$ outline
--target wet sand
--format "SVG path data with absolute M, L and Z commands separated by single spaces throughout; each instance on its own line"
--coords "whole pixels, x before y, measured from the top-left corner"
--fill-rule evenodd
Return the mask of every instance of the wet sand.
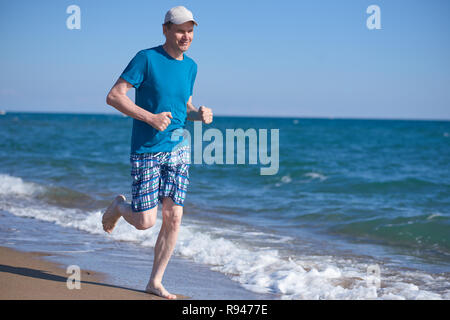
M 80 270 L 80 289 L 69 289 L 67 282 L 72 273 L 66 273 L 67 266 L 65 266 L 45 260 L 45 257 L 51 255 L 43 252 L 23 252 L 0 246 L 0 299 L 5 300 L 167 300 L 163 298 L 137 290 L 110 284 L 107 281 L 107 276 L 101 273 L 85 270 Z M 188 299 L 188 297 L 176 294 L 179 299 Z

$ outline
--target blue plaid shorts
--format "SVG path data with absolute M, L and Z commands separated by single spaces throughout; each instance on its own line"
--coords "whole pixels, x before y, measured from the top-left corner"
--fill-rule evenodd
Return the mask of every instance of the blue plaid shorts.
M 183 206 L 189 182 L 189 177 L 190 151 L 189 146 L 183 146 L 171 152 L 144 153 L 140 154 L 134 153 L 130 155 L 132 183 L 132 198 L 131 207 L 134 212 L 141 212 L 155 207 L 165 197 L 169 197 L 178 205 Z

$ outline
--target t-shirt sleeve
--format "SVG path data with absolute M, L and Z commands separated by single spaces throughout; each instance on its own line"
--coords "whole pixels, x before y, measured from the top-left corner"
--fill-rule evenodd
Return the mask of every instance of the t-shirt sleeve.
M 195 62 L 192 69 L 191 79 L 190 96 L 194 95 L 193 94 L 193 90 L 196 77 L 197 73 L 197 65 Z
M 131 84 L 137 89 L 143 82 L 147 76 L 147 57 L 144 51 L 139 51 L 129 63 L 122 73 L 120 77 L 122 78 Z

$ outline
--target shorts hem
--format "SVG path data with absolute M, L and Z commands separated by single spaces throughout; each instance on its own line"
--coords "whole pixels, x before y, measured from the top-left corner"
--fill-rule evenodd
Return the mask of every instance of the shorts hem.
M 143 209 L 137 210 L 135 210 L 135 209 L 132 205 L 131 208 L 132 206 L 132 210 L 134 213 L 138 213 L 147 211 L 152 209 L 158 206 L 159 202 L 157 204 L 151 207 Z
M 178 203 L 178 202 L 174 200 L 174 196 L 172 195 L 166 195 L 168 196 L 163 196 L 159 198 L 159 202 L 160 200 L 162 204 L 162 199 L 165 198 L 170 198 L 175 204 L 183 207 L 184 205 L 184 203 Z

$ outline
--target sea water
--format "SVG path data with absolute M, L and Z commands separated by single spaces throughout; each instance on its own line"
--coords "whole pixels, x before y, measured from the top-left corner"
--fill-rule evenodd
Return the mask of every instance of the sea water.
M 176 247 L 165 276 L 173 291 L 197 298 L 288 299 L 450 299 L 450 121 L 336 119 L 217 117 L 202 129 L 215 128 L 225 133 L 226 129 L 279 129 L 279 169 L 276 175 L 260 175 L 261 164 L 192 164 L 181 229 Z M 155 227 L 141 232 L 121 220 L 111 236 L 103 232 L 101 222 L 102 212 L 117 194 L 122 193 L 130 200 L 131 184 L 129 156 L 132 119 L 116 115 L 8 113 L 0 117 L 0 235 L 3 245 L 30 250 L 43 250 L 67 256 L 68 261 L 111 274 L 119 285 L 138 287 L 141 275 L 150 275 L 151 257 L 161 224 L 160 214 Z M 176 275 L 179 269 L 188 270 L 191 280 Z M 186 128 L 192 132 L 192 122 Z

